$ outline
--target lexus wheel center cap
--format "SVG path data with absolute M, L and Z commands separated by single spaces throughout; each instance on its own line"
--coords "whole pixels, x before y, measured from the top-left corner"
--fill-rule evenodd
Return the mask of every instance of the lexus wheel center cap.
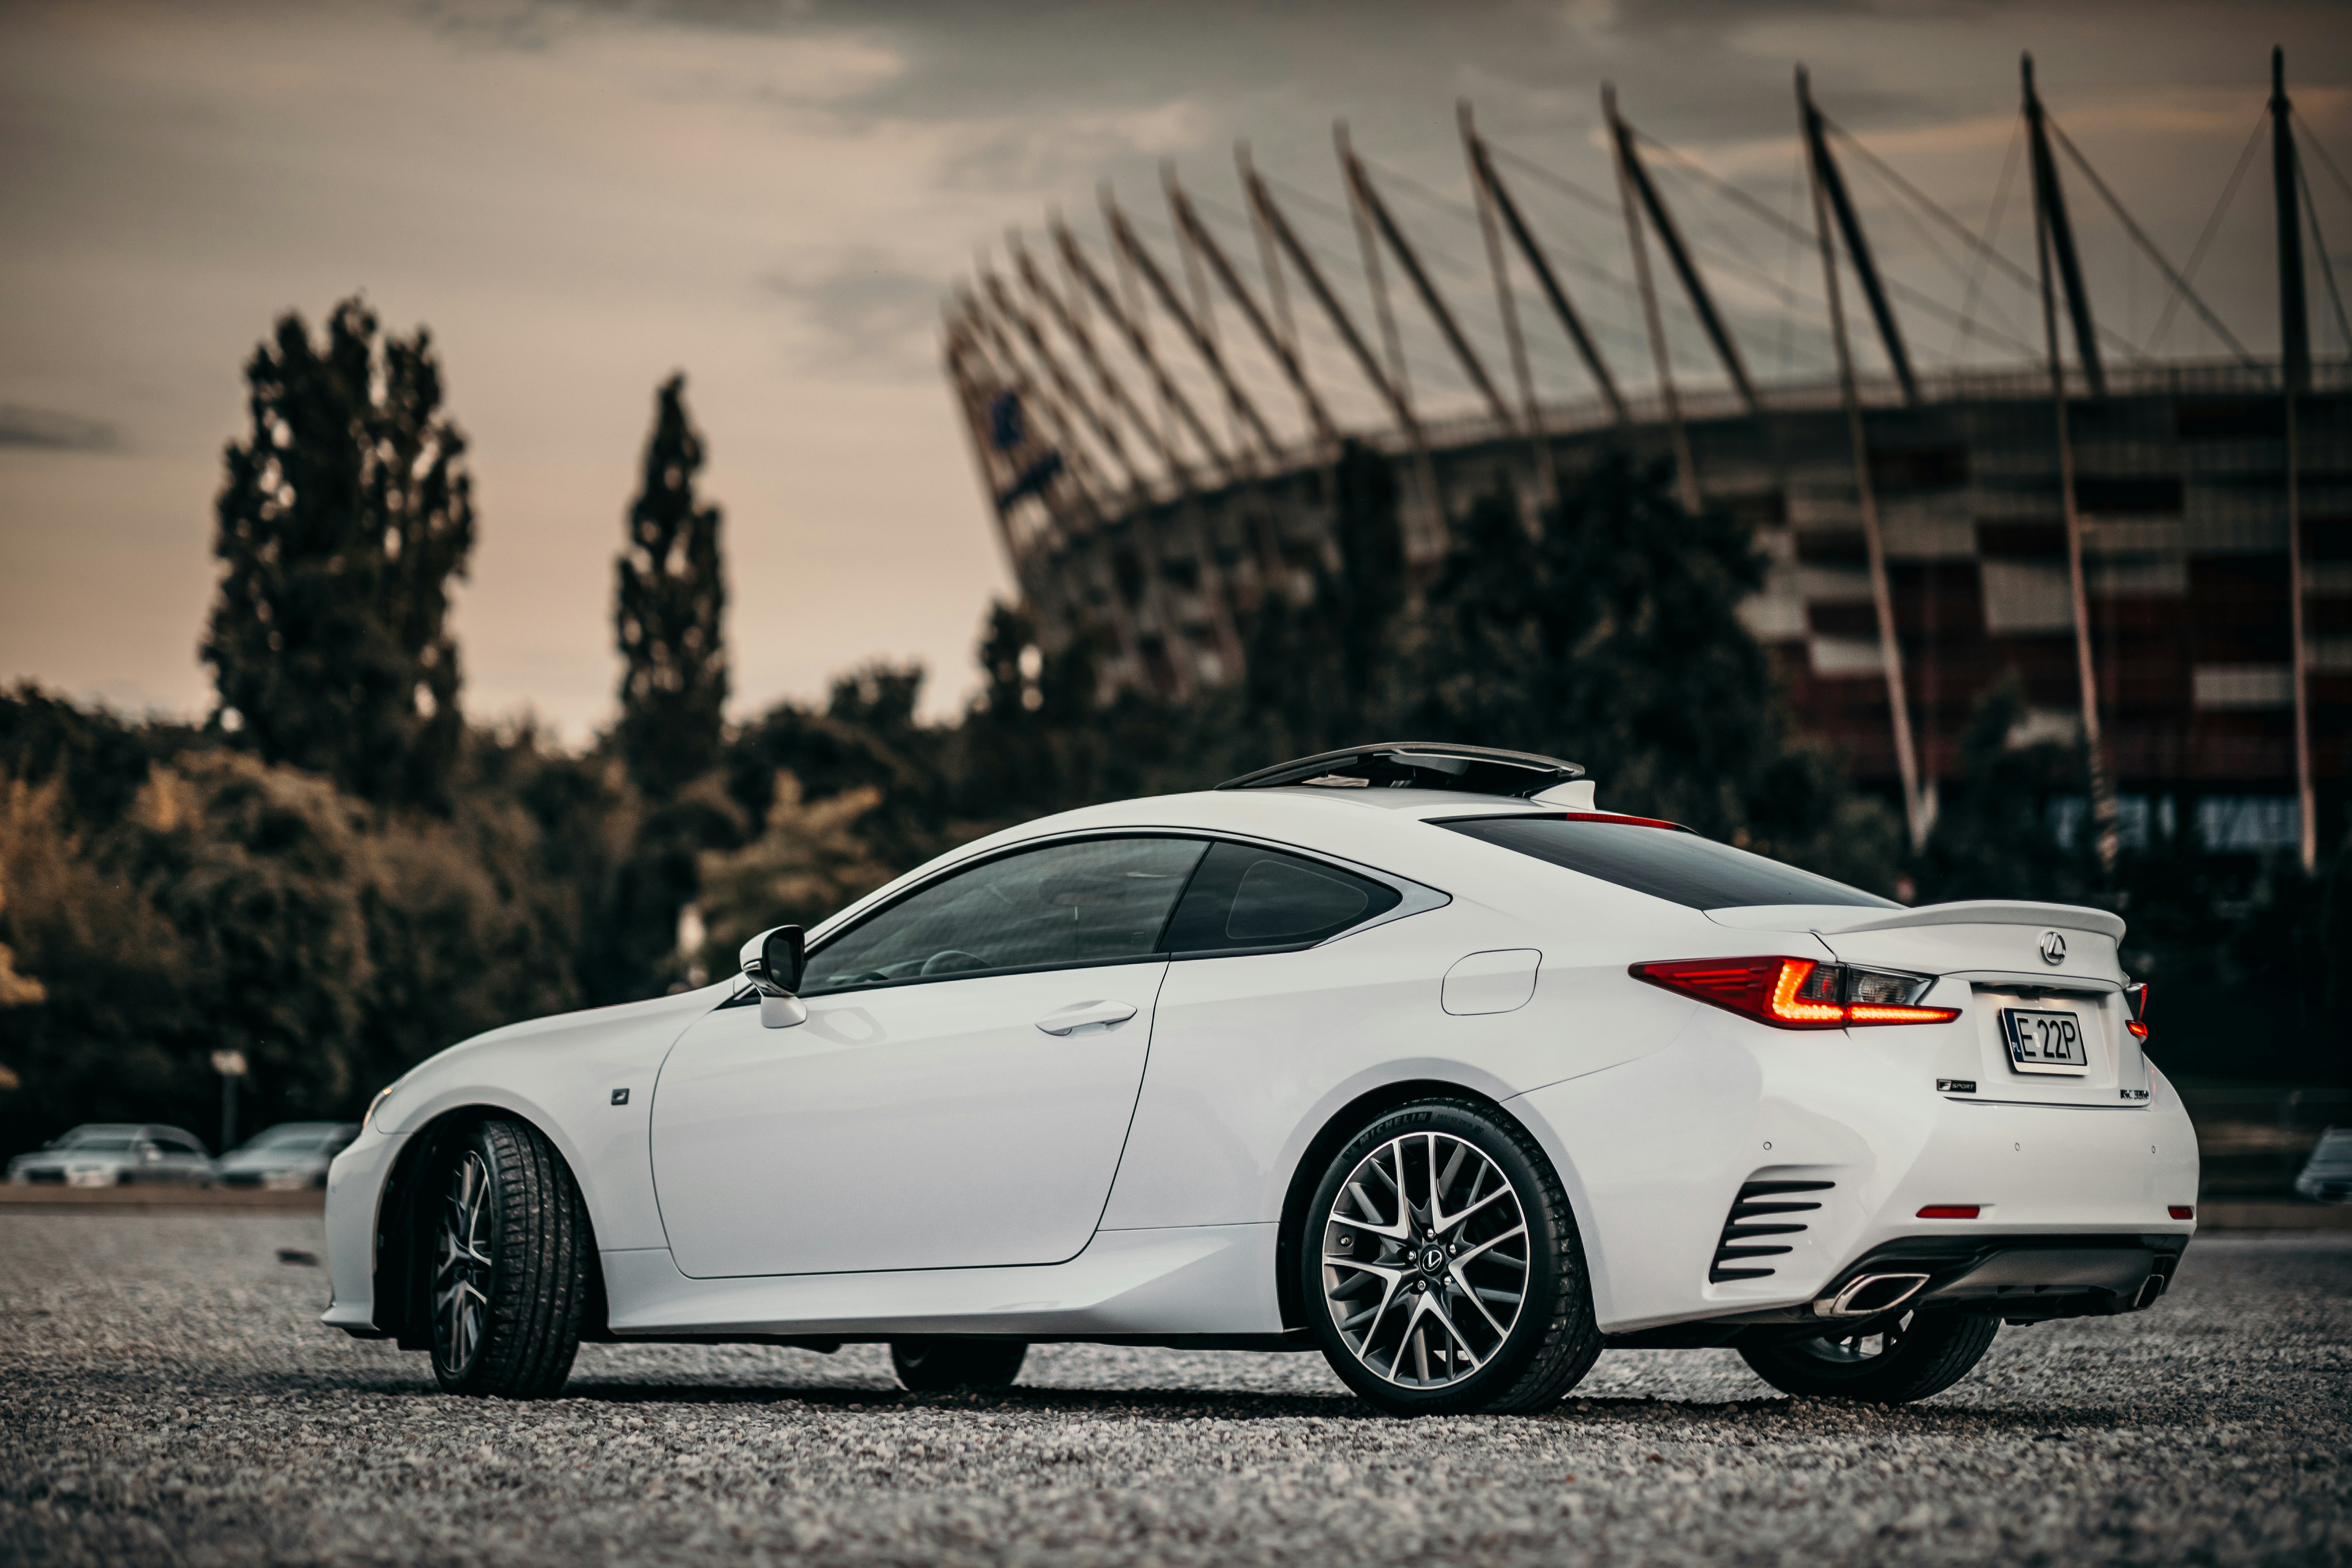
M 1445 1256 L 1442 1249 L 1433 1245 L 1424 1248 L 1420 1260 L 1423 1269 L 1429 1274 L 1435 1275 L 1444 1272 Z

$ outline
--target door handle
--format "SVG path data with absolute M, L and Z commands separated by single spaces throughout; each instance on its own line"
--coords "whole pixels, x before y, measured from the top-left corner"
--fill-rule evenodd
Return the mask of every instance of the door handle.
M 1133 1017 L 1138 1010 L 1134 1005 L 1116 1001 L 1090 1001 L 1072 1005 L 1057 1010 L 1036 1021 L 1034 1027 L 1051 1036 L 1066 1037 L 1082 1030 L 1096 1028 L 1108 1029 Z

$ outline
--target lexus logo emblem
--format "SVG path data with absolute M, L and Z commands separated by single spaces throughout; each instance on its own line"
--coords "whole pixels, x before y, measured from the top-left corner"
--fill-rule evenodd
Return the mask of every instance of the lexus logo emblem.
M 2055 966 L 2063 963 L 2067 952 L 2066 942 L 2062 933 L 2054 930 L 2045 931 L 2042 936 L 2039 946 L 2040 954 L 2045 963 Z

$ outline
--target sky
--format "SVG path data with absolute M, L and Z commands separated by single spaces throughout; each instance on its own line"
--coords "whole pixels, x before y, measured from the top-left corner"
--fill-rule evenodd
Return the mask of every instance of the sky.
M 613 563 L 659 381 L 680 370 L 710 454 L 702 489 L 724 509 L 735 715 L 821 697 L 829 679 L 875 658 L 924 663 L 934 718 L 969 700 L 979 624 L 1011 582 L 939 362 L 940 300 L 1019 225 L 1034 251 L 1058 209 L 1100 262 L 1102 181 L 1175 270 L 1159 181 L 1169 163 L 1256 279 L 1233 172 L 1241 138 L 1358 310 L 1368 307 L 1331 150 L 1340 119 L 1498 377 L 1506 362 L 1455 134 L 1455 102 L 1468 99 L 1630 385 L 1646 384 L 1622 237 L 1588 198 L 1614 194 L 1598 142 L 1604 79 L 1654 153 L 1759 374 L 1800 380 L 1826 367 L 1816 257 L 1705 184 L 1727 180 L 1776 215 L 1807 218 L 1795 173 L 1790 69 L 1801 61 L 1832 119 L 1973 231 L 1987 229 L 2014 138 L 2019 51 L 2031 49 L 2051 111 L 2175 267 L 2186 265 L 2262 114 L 2272 44 L 2284 45 L 2297 112 L 2339 169 L 2352 164 L 2352 12 L 2338 5 L 1791 0 L 1188 4 L 768 0 L 214 3 L 0 0 L 0 674 L 135 713 L 204 714 L 212 696 L 195 650 L 216 577 L 210 544 L 222 447 L 243 429 L 242 364 L 283 311 L 316 321 L 357 291 L 394 331 L 427 326 L 442 358 L 449 410 L 470 439 L 480 539 L 454 612 L 474 718 L 537 721 L 577 744 L 614 717 Z M 1917 286 L 1901 305 L 1923 365 L 2011 364 L 2039 329 L 2026 300 L 1876 174 L 1850 172 L 1888 272 Z M 2158 357 L 2224 354 L 2229 345 L 2185 309 L 2150 345 L 2168 287 L 2069 167 L 2103 322 Z M 2267 158 L 2257 158 L 2214 234 L 2195 284 L 2231 334 L 2257 354 L 2277 344 Z M 1425 415 L 1470 411 L 1471 390 L 1427 325 L 1400 299 L 1406 359 Z M 1302 320 L 1307 358 L 1344 423 L 1378 416 L 1328 331 Z M 1518 282 L 1538 388 L 1569 402 L 1591 389 Z M 2315 163 L 2312 191 L 2337 274 L 2352 284 L 2352 193 Z M 1229 310 L 1220 330 L 1286 436 L 1300 425 Z M 1668 301 L 1678 378 L 1712 374 L 1685 309 Z M 2347 348 L 2315 271 L 2312 311 L 2318 353 Z M 2011 196 L 1997 245 L 2030 267 L 2024 208 Z

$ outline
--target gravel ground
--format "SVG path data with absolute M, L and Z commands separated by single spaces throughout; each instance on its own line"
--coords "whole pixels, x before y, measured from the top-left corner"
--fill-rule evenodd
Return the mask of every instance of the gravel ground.
M 856 1347 L 832 1356 L 751 1347 L 586 1347 L 563 1400 L 527 1405 L 440 1397 L 421 1358 L 321 1329 L 323 1270 L 279 1259 L 279 1249 L 320 1250 L 319 1222 L 303 1215 L 0 1215 L 0 1563 L 2330 1563 L 2352 1556 L 2352 1237 L 2199 1240 L 2167 1302 L 2141 1317 L 2005 1330 L 1975 1374 L 1936 1400 L 1904 1408 L 1847 1407 L 1775 1395 L 1727 1352 L 1610 1352 L 1569 1402 L 1542 1416 L 1389 1421 L 1355 1404 L 1317 1357 L 1041 1346 L 1005 1396 L 910 1396 L 896 1391 L 882 1351 Z

